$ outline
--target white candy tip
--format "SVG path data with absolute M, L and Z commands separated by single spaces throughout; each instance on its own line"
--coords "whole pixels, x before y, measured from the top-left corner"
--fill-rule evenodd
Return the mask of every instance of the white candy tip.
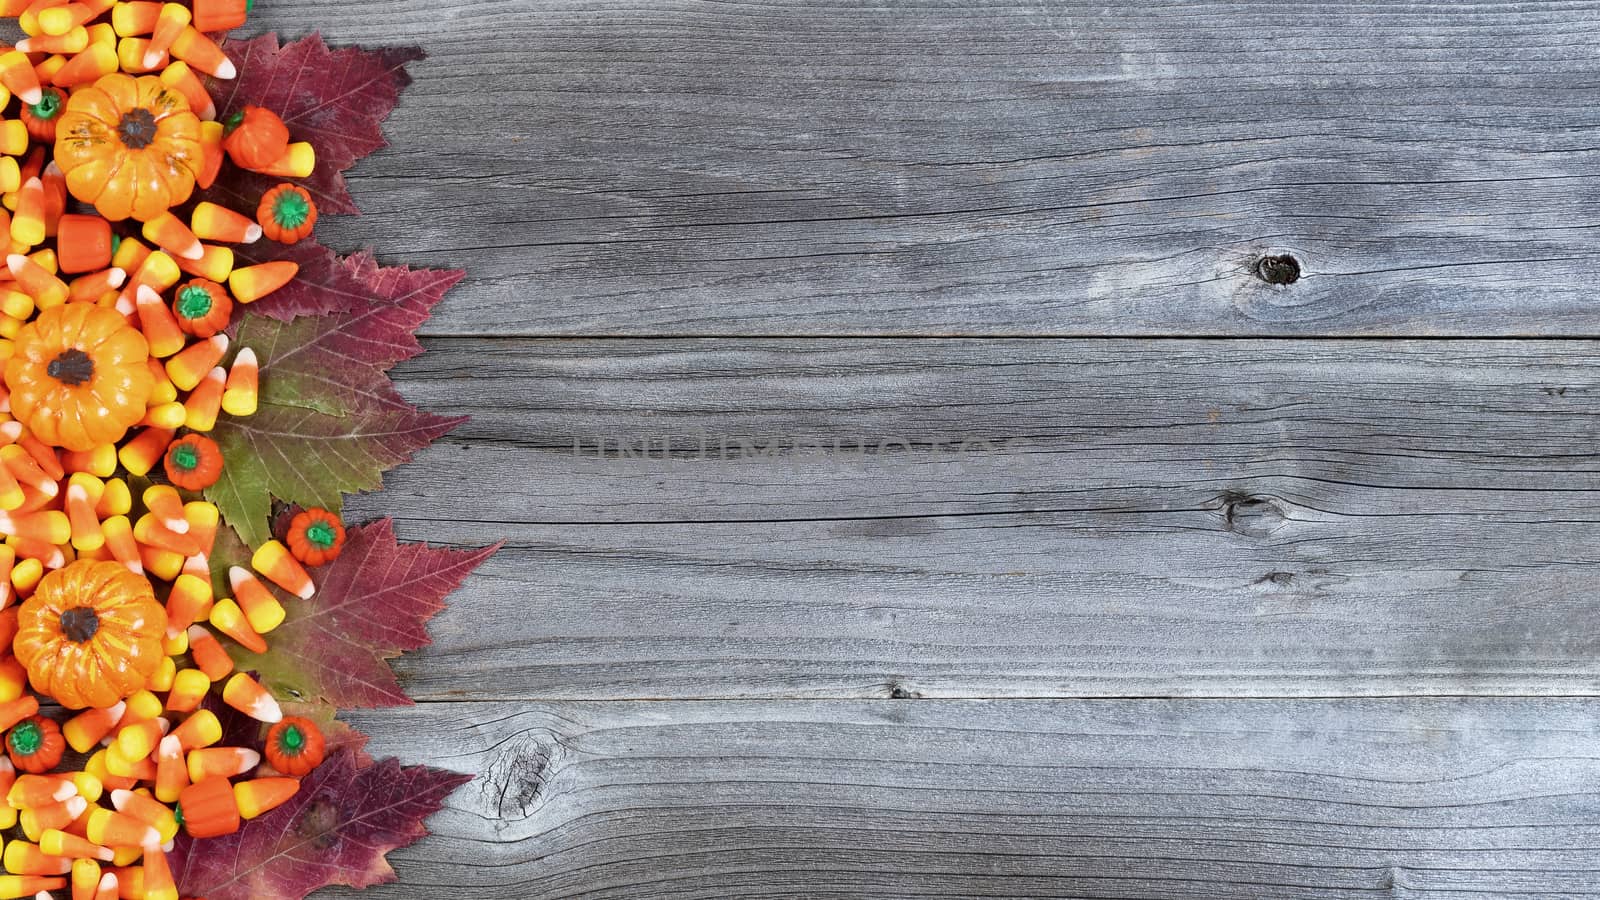
M 164 54 L 156 51 L 147 51 L 142 58 L 143 67 L 147 69 L 155 69 L 160 67 Z
M 141 284 L 137 291 L 137 302 L 148 304 L 161 304 L 162 300 L 158 292 L 150 286 Z
M 119 267 L 113 267 L 108 270 L 107 279 L 108 284 L 113 288 L 119 288 L 126 282 L 127 272 L 123 269 Z
M 43 98 L 42 88 L 35 87 L 19 95 L 24 104 L 33 105 L 40 103 Z
M 215 77 L 226 80 L 235 78 L 237 74 L 237 70 L 235 66 L 231 61 L 225 59 L 215 72 Z
M 252 224 L 248 226 L 245 234 L 244 243 L 253 243 L 259 240 L 264 234 L 262 227 L 258 224 Z
M 283 719 L 281 709 L 275 699 L 266 697 L 253 705 L 252 717 L 267 724 L 275 724 Z M 245 752 L 255 754 L 252 749 Z

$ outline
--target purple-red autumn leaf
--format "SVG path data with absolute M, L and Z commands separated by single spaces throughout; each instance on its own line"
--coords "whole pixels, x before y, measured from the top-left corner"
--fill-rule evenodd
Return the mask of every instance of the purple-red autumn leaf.
M 236 314 L 241 316 L 246 313 L 286 321 L 301 316 L 318 316 L 346 311 L 370 301 L 373 288 L 364 278 L 365 267 L 353 266 L 328 248 L 309 238 L 293 245 L 283 245 L 267 240 L 234 247 L 236 265 L 241 267 L 279 260 L 295 262 L 299 269 L 295 278 L 279 289 L 249 305 L 236 307 Z M 370 253 L 357 255 L 370 258 Z
M 260 361 L 261 401 L 343 414 L 355 408 L 394 408 L 401 402 L 386 374 L 395 364 L 423 352 L 414 334 L 446 292 L 465 274 L 459 270 L 412 269 L 404 267 L 379 267 L 369 254 L 361 253 L 340 262 L 340 272 L 363 287 L 366 299 L 353 302 L 347 310 L 327 316 L 301 317 L 288 322 L 259 317 L 255 307 L 241 320 L 233 336 L 240 345 L 252 348 Z M 282 290 L 295 288 L 297 281 Z
M 288 126 L 292 140 L 311 142 L 317 154 L 314 174 L 298 182 L 312 194 L 323 213 L 352 214 L 360 212 L 347 192 L 343 172 L 358 160 L 386 145 L 380 127 L 395 105 L 402 89 L 411 82 L 404 66 L 425 56 L 419 48 L 329 48 L 318 33 L 280 47 L 277 36 L 270 33 L 252 39 L 227 41 L 224 47 L 239 72 L 231 81 L 207 80 L 220 120 L 247 105 L 261 106 L 278 114 Z M 265 191 L 281 179 L 248 172 L 230 164 L 225 166 L 214 189 L 251 211 Z
M 270 653 L 260 656 L 236 647 L 231 649 L 240 670 L 253 670 L 279 698 L 307 702 L 318 701 L 345 708 L 411 705 L 386 660 L 430 644 L 426 623 L 444 607 L 444 598 L 500 546 L 463 550 L 397 542 L 390 519 L 348 528 L 345 547 L 336 561 L 311 571 L 317 590 L 311 599 L 286 598 L 287 620 L 272 633 Z
M 471 777 L 425 767 L 403 767 L 391 759 L 361 769 L 349 751 L 340 751 L 329 758 L 302 781 L 300 791 L 285 805 L 243 825 L 234 835 L 200 841 L 180 837 L 171 859 L 180 892 L 185 896 L 202 896 L 212 900 L 299 900 L 318 888 L 335 885 L 363 888 L 395 880 L 385 853 L 409 845 L 428 833 L 423 821 L 442 807 L 447 796 Z

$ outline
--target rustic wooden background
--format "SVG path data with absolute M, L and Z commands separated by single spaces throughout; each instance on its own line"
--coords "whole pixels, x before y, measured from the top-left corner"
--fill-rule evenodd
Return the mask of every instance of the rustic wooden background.
M 435 622 L 435 647 L 397 664 L 419 706 L 355 716 L 379 751 L 475 774 L 374 898 L 1600 897 L 1600 599 L 1593 566 L 1600 529 L 1600 456 L 1596 449 L 1600 172 L 1600 4 L 1586 2 L 895 0 L 855 3 L 569 0 L 261 0 L 260 27 L 369 44 L 422 43 L 430 54 L 388 128 L 394 146 L 361 165 L 351 181 L 365 218 L 327 222 L 324 238 L 345 250 L 375 245 L 386 260 L 470 270 L 425 331 L 430 352 L 401 371 L 408 397 L 474 419 L 354 508 L 398 517 L 405 537 L 460 545 L 510 539 Z M 1293 256 L 1302 277 L 1268 284 L 1256 261 Z

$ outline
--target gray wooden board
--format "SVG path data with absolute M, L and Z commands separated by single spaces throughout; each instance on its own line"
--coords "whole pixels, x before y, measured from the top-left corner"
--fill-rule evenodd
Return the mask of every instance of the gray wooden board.
M 432 352 L 401 369 L 402 389 L 422 406 L 475 417 L 351 512 L 397 515 L 404 537 L 465 545 L 510 538 L 435 623 L 436 646 L 395 664 L 420 707 L 355 715 L 380 752 L 481 775 L 432 823 L 438 835 L 394 856 L 403 881 L 369 896 L 489 898 L 842 897 L 1598 897 L 1596 800 L 1595 351 L 1584 342 L 1152 341 L 1151 336 L 1593 336 L 1596 274 L 1600 10 L 1566 2 L 893 2 L 271 0 L 251 27 L 367 44 L 421 43 L 430 53 L 387 129 L 395 143 L 350 173 L 363 218 L 325 220 L 318 233 L 333 246 L 471 273 L 424 328 Z M 1263 253 L 1292 253 L 1305 277 L 1269 286 L 1251 268 Z M 1114 339 L 878 340 L 855 337 Z
M 1588 3 L 1401 0 L 1380 3 L 1295 0 L 983 3 L 923 0 L 865 3 L 537 0 L 480 2 L 276 0 L 263 6 L 258 26 L 296 34 L 319 27 L 333 42 L 422 43 L 431 54 L 387 129 L 398 145 L 358 167 L 353 192 L 368 215 L 322 225 L 323 238 L 347 249 L 370 245 L 397 262 L 466 267 L 472 274 L 428 332 L 459 335 L 1146 334 L 1600 334 L 1591 288 L 1600 276 L 1596 223 L 1600 10 Z M 1291 287 L 1264 284 L 1250 264 L 1268 250 L 1296 253 L 1307 275 Z
M 399 376 L 403 391 L 422 406 L 471 414 L 471 423 L 389 477 L 386 491 L 353 501 L 352 513 L 397 515 L 403 535 L 458 543 L 511 542 L 434 625 L 435 647 L 396 663 L 421 698 L 683 698 L 944 696 L 1063 696 L 1591 693 L 1600 681 L 1600 599 L 1593 591 L 1597 506 L 1595 346 L 1585 343 L 1002 341 L 585 341 L 438 339 Z
M 941 897 L 1180 898 L 1555 898 L 1599 895 L 1600 777 L 1593 737 L 1600 718 L 1597 700 L 1273 700 L 1269 701 L 880 701 L 645 703 L 443 703 L 355 718 L 378 734 L 375 750 L 479 774 L 433 821 L 434 837 L 394 855 L 402 883 L 365 894 L 374 898 L 450 897 L 462 900 Z

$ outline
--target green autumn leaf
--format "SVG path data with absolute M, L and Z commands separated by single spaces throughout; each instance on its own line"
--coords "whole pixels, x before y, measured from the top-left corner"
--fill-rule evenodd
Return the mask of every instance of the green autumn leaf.
M 422 412 L 401 402 L 398 408 L 353 411 L 347 415 L 335 416 L 304 408 L 263 403 L 250 418 L 222 417 L 212 434 L 226 461 L 221 478 L 205 493 L 248 546 L 257 547 L 271 537 L 268 520 L 273 496 L 293 504 L 339 510 L 343 494 L 380 489 L 383 474 L 464 421 L 463 417 L 444 417 Z
M 214 596 L 219 597 L 228 597 L 234 595 L 228 575 L 230 567 L 238 566 L 246 569 L 250 569 L 251 551 L 244 543 L 234 528 L 230 524 L 220 523 L 208 557 Z

